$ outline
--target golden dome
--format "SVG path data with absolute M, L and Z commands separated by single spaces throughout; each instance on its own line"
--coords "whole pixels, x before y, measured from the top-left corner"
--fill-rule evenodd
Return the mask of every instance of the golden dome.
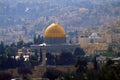
M 58 24 L 54 23 L 52 24 L 46 28 L 45 32 L 44 33 L 44 37 L 47 38 L 62 38 L 66 36 L 65 29 L 64 31 L 63 27 Z

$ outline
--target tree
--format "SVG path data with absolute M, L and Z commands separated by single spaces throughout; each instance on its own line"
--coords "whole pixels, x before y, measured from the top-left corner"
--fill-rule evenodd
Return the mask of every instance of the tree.
M 7 47 L 5 51 L 6 53 L 6 54 L 10 56 L 14 56 L 15 57 L 17 53 L 17 47 L 8 47 L 8 49 Z
M 70 65 L 74 63 L 75 62 L 73 54 L 70 52 L 64 52 L 66 51 L 63 52 L 60 54 L 58 62 L 59 62 L 59 65 Z
M 77 57 L 85 55 L 85 53 L 83 49 L 78 47 L 77 47 L 74 52 L 74 55 Z
M 4 44 L 1 40 L 0 47 L 0 55 L 3 55 L 5 53 L 5 49 Z
M 30 48 L 30 45 L 34 44 L 31 42 L 26 42 L 28 43 L 24 43 L 24 47 L 26 47 Z
M 6 63 L 3 63 L 7 65 L 6 66 L 7 69 L 12 68 L 16 68 L 17 67 L 17 63 L 16 59 L 14 59 L 10 56 L 8 55 Z
M 22 38 L 21 39 L 21 35 L 20 38 L 18 42 L 17 43 L 17 48 L 22 48 L 24 44 L 24 42 Z
M 60 71 L 52 69 L 47 69 L 46 74 L 45 72 L 44 77 L 50 79 L 50 80 L 54 80 L 58 78 L 60 75 Z
M 114 61 L 110 59 L 108 59 L 106 65 L 107 66 L 113 65 L 114 63 Z
M 55 65 L 56 63 L 56 61 L 55 56 L 50 53 L 48 53 L 46 54 L 47 60 L 47 62 L 45 62 L 49 65 Z
M 23 47 L 23 42 L 21 41 L 19 42 L 17 42 L 17 48 L 19 48 L 19 49 Z
M 34 44 L 40 44 L 44 43 L 44 39 L 43 36 L 38 35 L 37 38 L 35 35 L 34 38 Z
M 23 54 L 21 54 L 19 60 L 17 62 L 18 65 L 16 66 L 19 66 L 24 63 L 24 59 Z
M 107 65 L 104 66 L 101 71 L 99 71 L 98 79 L 101 80 L 120 80 L 120 74 L 119 76 L 120 72 L 119 73 L 120 69 L 120 63 L 116 64 L 113 64 L 113 63 L 110 59 L 107 64 Z
M 6 56 L 0 56 L 0 69 L 3 70 L 7 68 L 6 66 L 7 58 Z
M 44 38 L 45 37 L 41 36 L 40 43 L 44 43 Z
M 12 45 L 13 46 L 6 47 L 5 52 L 7 55 L 6 63 L 3 64 L 6 64 L 6 68 L 13 68 L 17 67 L 17 65 L 15 57 L 17 53 L 17 47 L 15 47 Z M 11 57 L 14 56 L 14 58 Z
M 35 66 L 39 64 L 38 56 L 36 55 L 31 55 L 29 59 L 29 60 L 33 66 Z
M 94 65 L 94 69 L 97 70 L 98 70 L 98 63 L 96 59 L 97 57 L 97 55 L 96 55 L 93 60 Z
M 38 35 L 37 42 L 37 44 L 41 44 L 41 37 L 42 36 Z
M 13 47 L 17 47 L 18 46 L 14 43 L 13 43 L 9 46 Z
M 30 62 L 28 61 L 23 62 L 25 63 L 21 63 L 20 67 L 18 69 L 18 73 L 21 74 L 24 80 L 29 80 L 27 76 L 27 74 L 32 74 L 32 70 L 33 68 Z
M 84 57 L 79 57 L 75 65 L 76 69 L 77 67 L 76 74 L 80 74 L 85 72 L 87 69 L 87 59 Z
M 108 52 L 113 52 L 113 48 L 112 45 L 109 45 L 108 48 Z
M 45 41 L 44 40 L 43 36 L 38 35 L 36 42 L 37 40 L 37 44 L 41 44 Z
M 37 44 L 37 39 L 35 34 L 34 39 L 34 44 Z
M 118 51 L 117 56 L 120 57 L 120 52 L 119 53 Z

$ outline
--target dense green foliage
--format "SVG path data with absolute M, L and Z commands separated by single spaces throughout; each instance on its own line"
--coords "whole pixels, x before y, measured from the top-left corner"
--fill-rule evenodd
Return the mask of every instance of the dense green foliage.
M 4 44 L 2 41 L 0 44 L 0 70 L 2 70 L 6 69 L 19 67 L 21 64 L 22 63 L 24 62 L 23 55 L 21 55 L 19 60 L 15 59 L 16 54 L 17 56 L 18 48 L 19 48 L 24 46 L 26 44 L 28 45 L 27 47 L 29 47 L 29 44 L 30 45 L 32 44 L 27 43 L 24 44 L 24 45 L 20 45 L 19 46 L 13 43 L 10 45 L 4 45 Z M 34 67 L 35 65 L 34 61 L 33 63 L 34 60 L 31 55 L 30 60 L 30 62 Z M 38 61 L 37 59 L 36 61 Z
M 84 56 L 85 54 L 84 50 L 81 48 L 77 47 L 74 52 L 74 55 L 77 57 Z
M 45 77 L 49 78 L 50 80 L 54 80 L 58 78 L 58 79 L 63 80 L 119 80 L 120 78 L 120 63 L 116 64 L 115 63 L 114 61 L 110 60 L 106 61 L 108 62 L 101 67 L 103 68 L 99 68 L 95 69 L 96 68 L 87 69 L 86 65 L 87 63 L 86 59 L 82 57 L 83 58 L 79 58 L 75 66 L 76 66 L 76 72 L 71 73 L 67 73 L 56 70 L 52 70 L 51 68 L 51 70 L 47 70 L 46 74 L 45 72 Z M 99 64 L 95 64 L 99 67 L 102 65 Z

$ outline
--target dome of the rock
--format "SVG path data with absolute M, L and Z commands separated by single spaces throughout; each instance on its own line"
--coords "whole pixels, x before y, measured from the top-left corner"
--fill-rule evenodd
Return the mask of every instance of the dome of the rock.
M 66 37 L 66 34 L 64 28 L 58 24 L 54 23 L 52 24 L 46 28 L 46 29 L 44 33 L 44 37 L 47 38 L 62 38 Z

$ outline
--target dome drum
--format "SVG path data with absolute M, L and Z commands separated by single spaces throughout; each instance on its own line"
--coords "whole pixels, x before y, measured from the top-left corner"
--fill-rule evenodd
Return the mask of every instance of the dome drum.
M 45 42 L 48 44 L 55 44 L 66 43 L 66 38 L 45 38 Z

